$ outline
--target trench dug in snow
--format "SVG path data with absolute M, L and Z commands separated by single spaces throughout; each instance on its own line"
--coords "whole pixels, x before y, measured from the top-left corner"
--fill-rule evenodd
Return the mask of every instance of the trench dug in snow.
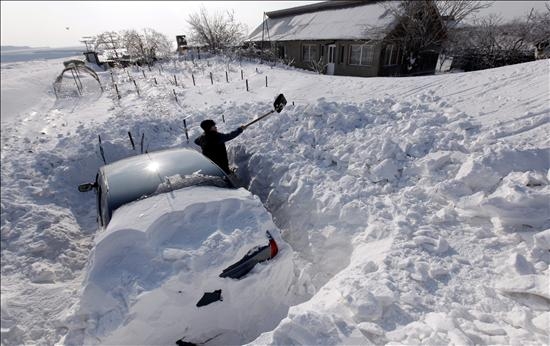
M 294 299 L 287 319 L 273 331 L 262 335 L 255 343 L 306 343 L 316 340 L 317 334 L 303 334 L 308 323 L 317 331 L 338 327 L 338 323 L 351 323 L 346 317 L 334 322 L 326 319 L 323 314 L 340 314 L 348 308 L 353 321 L 363 321 L 361 342 L 384 343 L 390 341 L 379 327 L 392 331 L 397 320 L 406 325 L 420 317 L 403 309 L 415 299 L 415 291 L 439 292 L 452 302 L 454 294 L 450 279 L 469 281 L 469 274 L 459 273 L 460 255 L 492 252 L 493 242 L 483 243 L 478 250 L 456 238 L 457 231 L 465 228 L 475 238 L 490 238 L 501 232 L 534 234 L 546 230 L 550 224 L 547 212 L 550 159 L 547 148 L 521 148 L 495 143 L 496 139 L 528 134 L 533 128 L 530 122 L 520 123 L 488 134 L 469 116 L 429 93 L 421 93 L 413 102 L 400 102 L 392 98 L 367 100 L 363 103 L 332 102 L 320 99 L 313 105 L 290 107 L 277 121 L 267 122 L 249 134 L 253 139 L 231 147 L 230 152 L 246 187 L 260 198 L 295 251 L 296 282 L 293 287 Z M 531 263 L 526 272 L 519 263 L 511 275 L 536 273 Z M 433 311 L 441 302 L 433 300 L 418 313 Z M 481 299 L 502 306 L 495 292 Z M 504 277 L 511 274 L 508 267 L 490 263 L 498 268 Z M 543 260 L 535 249 L 532 256 L 533 264 Z M 545 286 L 537 283 L 534 289 L 521 291 L 529 294 Z M 498 292 L 507 292 L 501 286 L 498 282 L 493 286 Z M 544 121 L 541 114 L 535 115 L 531 122 Z M 465 290 L 475 292 L 477 288 L 464 284 Z M 509 256 L 509 252 L 503 249 L 497 256 Z M 334 336 L 334 331 L 325 335 L 328 341 Z M 396 332 L 395 342 L 403 341 Z M 334 343 L 346 343 L 341 339 L 334 339 Z
M 378 80 L 334 79 L 358 92 L 345 102 L 342 95 L 332 95 L 337 102 L 314 96 L 292 105 L 294 91 L 284 92 L 289 102 L 285 110 L 254 125 L 226 146 L 244 186 L 261 200 L 294 252 L 293 280 L 287 296 L 282 297 L 289 313 L 280 310 L 276 320 L 261 320 L 270 312 L 250 304 L 245 312 L 256 319 L 255 325 L 240 325 L 233 330 L 240 342 L 263 344 L 450 344 L 508 344 L 520 340 L 536 343 L 541 340 L 548 310 L 547 281 L 550 243 L 548 208 L 550 160 L 547 137 L 549 108 L 543 97 L 535 97 L 522 85 L 526 80 L 538 85 L 547 66 L 543 62 L 471 74 Z M 146 147 L 152 150 L 183 146 L 186 138 L 181 127 L 181 111 L 161 88 L 145 87 L 140 98 L 134 96 L 131 82 L 126 84 L 121 103 L 115 106 L 107 91 L 104 98 L 57 105 L 45 115 L 49 128 L 37 138 L 5 130 L 22 141 L 7 142 L 18 160 L 3 160 L 3 211 L 10 211 L 3 232 L 3 271 L 8 277 L 21 268 L 34 284 L 68 282 L 84 271 L 95 228 L 95 200 L 76 191 L 77 184 L 93 179 L 101 160 L 97 147 L 97 135 L 101 133 L 108 162 L 137 154 L 129 148 L 127 132 L 146 135 Z M 186 101 L 198 103 L 186 109 L 191 139 L 201 134 L 197 123 L 206 118 L 218 119 L 227 108 L 232 117 L 219 129 L 225 133 L 250 120 L 250 114 L 262 114 L 271 109 L 271 103 L 251 101 L 218 86 L 214 89 L 186 90 Z M 21 342 L 56 343 L 70 328 L 101 333 L 94 316 L 55 319 L 55 326 L 44 324 L 44 338 L 26 336 L 15 327 L 35 324 L 34 316 L 24 324 L 12 317 L 22 312 L 3 302 L 3 321 L 16 321 L 5 337 Z M 225 93 L 240 98 L 237 103 L 205 107 L 203 101 Z M 82 117 L 105 117 L 89 124 L 71 118 L 75 107 Z M 365 96 L 370 84 L 392 92 Z M 494 119 L 484 116 L 474 103 L 460 99 L 474 97 Z M 291 71 L 287 80 L 305 80 L 310 76 Z M 529 309 L 516 300 L 518 295 L 528 295 Z M 215 338 L 206 344 L 231 343 L 229 339 Z M 493 89 L 486 89 L 485 80 L 494 80 Z M 79 293 L 66 294 L 76 301 Z M 318 94 L 329 94 L 334 85 Z
M 327 102 L 322 99 L 312 106 L 289 106 L 276 122 L 264 122 L 261 127 L 248 129 L 245 135 L 228 145 L 230 158 L 238 168 L 238 175 L 244 186 L 261 200 L 294 252 L 294 277 L 288 296 L 278 297 L 290 307 L 312 304 L 336 304 L 339 300 L 325 299 L 334 285 L 344 287 L 342 294 L 349 303 L 354 319 L 381 323 L 383 314 L 390 321 L 400 314 L 398 297 L 380 268 L 388 265 L 388 255 L 395 243 L 402 247 L 422 250 L 437 257 L 450 256 L 453 252 L 449 244 L 452 237 L 431 224 L 434 216 L 443 221 L 472 215 L 497 220 L 506 226 L 530 223 L 534 229 L 541 229 L 546 221 L 543 210 L 545 196 L 534 191 L 519 197 L 519 203 L 532 206 L 532 216 L 514 215 L 517 204 L 501 205 L 494 199 L 519 185 L 547 186 L 547 177 L 538 173 L 548 169 L 544 149 L 524 150 L 500 148 L 496 151 L 470 154 L 470 150 L 476 150 L 476 143 L 467 149 L 468 139 L 480 130 L 462 113 L 442 105 L 435 105 L 428 96 L 422 103 L 399 103 L 391 99 L 368 101 L 362 104 Z M 248 316 L 257 316 L 257 322 L 249 325 L 240 324 L 209 341 L 209 345 L 261 341 L 279 324 L 273 317 L 286 318 L 286 313 L 269 314 L 261 303 L 246 306 Z M 399 266 L 414 280 L 420 282 L 448 280 L 449 270 L 446 264 L 431 264 L 427 258 L 416 263 L 403 261 Z M 432 179 L 440 192 L 436 193 L 419 183 L 419 175 Z M 442 197 L 455 199 L 458 207 L 456 215 L 445 207 Z M 478 203 L 486 203 L 491 215 L 476 215 Z M 347 287 L 345 275 L 356 278 L 358 268 L 360 276 L 351 287 Z M 405 252 L 398 250 L 392 253 L 398 258 L 404 256 Z M 486 191 L 485 195 L 476 198 L 474 191 Z M 283 325 L 281 333 L 293 335 Z M 115 145 L 109 152 L 122 152 Z M 407 133 L 399 143 L 394 138 Z M 369 334 L 370 340 L 383 341 Z M 161 123 L 154 126 L 170 127 Z M 201 337 L 211 335 L 204 331 Z

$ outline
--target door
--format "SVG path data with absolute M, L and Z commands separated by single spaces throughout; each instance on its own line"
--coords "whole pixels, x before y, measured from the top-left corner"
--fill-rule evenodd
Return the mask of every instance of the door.
M 330 75 L 334 75 L 335 69 L 335 61 L 336 45 L 330 45 L 328 46 L 327 65 L 327 74 Z

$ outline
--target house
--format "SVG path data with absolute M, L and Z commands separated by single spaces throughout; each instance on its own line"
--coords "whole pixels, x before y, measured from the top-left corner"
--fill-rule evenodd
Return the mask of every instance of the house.
M 322 66 L 322 72 L 331 75 L 361 76 L 365 77 L 376 76 L 413 75 L 434 73 L 439 52 L 437 45 L 423 50 L 410 60 L 406 56 L 405 47 L 397 42 L 394 38 L 405 30 L 401 19 L 397 19 L 388 8 L 385 1 L 362 0 L 364 1 L 328 1 L 265 13 L 264 22 L 249 35 L 248 41 L 259 48 L 273 48 L 280 59 L 291 61 L 292 65 L 302 68 L 317 70 Z M 433 16 L 436 24 L 441 23 L 439 30 L 444 26 L 436 8 L 430 0 L 421 2 L 429 5 L 432 11 L 424 11 L 423 16 Z

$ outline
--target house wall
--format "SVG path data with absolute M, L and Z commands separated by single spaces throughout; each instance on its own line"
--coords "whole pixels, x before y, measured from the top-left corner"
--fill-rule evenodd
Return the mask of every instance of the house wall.
M 303 62 L 302 51 L 303 45 L 308 44 L 315 44 L 317 47 L 317 53 L 315 57 L 316 61 L 322 57 L 325 64 L 327 63 L 328 45 L 332 44 L 336 44 L 335 61 L 335 68 L 334 75 L 357 76 L 365 77 L 378 76 L 380 69 L 382 45 L 378 42 L 372 44 L 374 51 L 374 58 L 372 64 L 359 66 L 350 64 L 350 46 L 353 44 L 361 44 L 366 41 L 321 40 L 323 41 L 286 41 L 277 43 L 277 47 L 284 46 L 286 59 L 293 59 L 293 65 L 297 67 L 312 70 L 310 62 Z M 343 62 L 341 57 L 343 48 Z
M 350 46 L 353 44 L 359 44 L 364 42 L 350 41 L 338 41 L 336 44 L 336 54 L 335 75 L 357 76 L 368 77 L 378 76 L 379 72 L 381 55 L 381 44 L 378 42 L 372 44 L 374 51 L 374 58 L 371 65 L 364 65 L 358 66 L 349 64 L 350 54 Z M 344 61 L 341 63 L 340 57 L 342 46 L 344 49 Z

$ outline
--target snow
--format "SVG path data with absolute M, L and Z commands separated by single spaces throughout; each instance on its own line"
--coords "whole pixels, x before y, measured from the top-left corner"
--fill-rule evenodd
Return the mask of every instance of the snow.
M 391 24 L 393 20 L 384 7 L 379 4 L 374 3 L 350 8 L 334 9 L 274 18 L 267 18 L 266 22 L 260 25 L 249 35 L 248 40 L 253 41 L 263 41 L 262 33 L 269 36 L 270 40 L 275 41 L 312 40 L 349 39 L 350 40 L 357 39 L 376 38 L 380 34 L 375 31 L 381 28 L 386 28 Z M 377 29 L 369 29 L 365 23 L 377 28 Z M 263 28 L 267 24 L 267 29 Z
M 242 334 L 256 335 L 275 326 L 289 309 L 284 299 L 292 280 L 292 251 L 283 240 L 259 199 L 245 189 L 231 190 L 213 187 L 192 187 L 160 195 L 126 205 L 116 210 L 107 228 L 96 236 L 78 308 L 69 318 L 70 331 L 65 341 L 69 344 L 171 344 L 184 335 L 187 341 L 199 342 L 225 331 L 238 331 Z M 241 280 L 223 279 L 217 277 L 228 263 L 235 263 L 254 246 L 268 244 L 267 239 L 260 230 L 269 230 L 278 243 L 279 253 L 269 264 L 255 266 L 253 274 Z M 195 305 L 203 293 L 222 289 L 223 302 L 199 309 Z M 232 313 L 247 308 L 251 304 L 259 310 L 271 312 L 260 318 L 253 314 L 245 314 L 234 319 Z M 215 339 L 219 343 L 241 343 L 243 337 L 225 333 Z
M 171 343 L 184 336 L 197 343 L 210 339 L 213 325 L 225 330 L 225 339 L 212 339 L 205 344 L 462 344 L 548 344 L 550 236 L 550 124 L 549 59 L 490 70 L 409 78 L 361 78 L 319 75 L 296 69 L 214 57 L 208 60 L 169 62 L 151 69 L 112 70 L 122 98 L 118 100 L 108 71 L 98 70 L 105 92 L 84 76 L 85 94 L 79 98 L 70 80 L 63 82 L 61 99 L 56 100 L 50 85 L 63 68 L 63 59 L 2 64 L 2 88 L 13 90 L 9 99 L 2 98 L 1 205 L 1 332 L 2 344 L 102 344 Z M 101 161 L 97 135 L 101 136 L 107 162 L 134 155 L 127 132 L 144 141 L 147 151 L 182 146 L 199 150 L 191 141 L 201 133 L 199 121 L 211 117 L 225 133 L 272 109 L 273 99 L 282 92 L 289 102 L 283 111 L 256 123 L 228 144 L 229 157 L 246 189 L 232 190 L 232 196 L 217 193 L 218 188 L 195 187 L 187 194 L 162 194 L 118 209 L 108 229 L 97 230 L 94 195 L 78 193 L 77 184 L 93 180 Z M 238 246 L 242 241 L 263 244 L 267 228 L 288 243 L 274 263 L 259 265 L 246 280 L 213 285 L 226 259 L 238 259 L 248 250 Z M 218 318 L 196 308 L 197 294 L 222 289 L 224 301 L 207 306 Z M 266 294 L 265 284 L 277 283 L 289 290 L 285 296 Z M 115 262 L 119 252 L 137 255 L 138 261 Z M 193 298 L 177 301 L 179 286 Z M 185 117 L 191 140 L 188 145 L 182 123 Z M 196 231 L 200 226 L 213 232 L 206 238 Z M 250 93 L 240 78 L 240 69 L 249 82 Z M 204 275 L 213 279 L 186 280 Z M 131 75 L 141 91 L 137 96 Z

